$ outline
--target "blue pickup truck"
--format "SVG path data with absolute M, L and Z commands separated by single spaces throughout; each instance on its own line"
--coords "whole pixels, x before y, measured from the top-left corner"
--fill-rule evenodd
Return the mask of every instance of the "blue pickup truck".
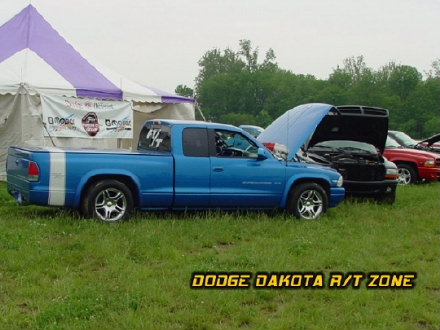
M 336 171 L 322 166 L 297 162 L 287 162 L 277 159 L 259 142 L 246 132 L 234 126 L 196 121 L 154 120 L 145 123 L 141 131 L 137 151 L 58 148 L 44 147 L 9 147 L 7 162 L 7 185 L 9 193 L 22 205 L 31 204 L 79 209 L 85 217 L 92 217 L 108 222 L 119 221 L 129 218 L 135 208 L 145 210 L 176 209 L 264 209 L 283 208 L 298 218 L 315 219 L 325 212 L 328 207 L 336 206 L 344 197 L 341 175 Z

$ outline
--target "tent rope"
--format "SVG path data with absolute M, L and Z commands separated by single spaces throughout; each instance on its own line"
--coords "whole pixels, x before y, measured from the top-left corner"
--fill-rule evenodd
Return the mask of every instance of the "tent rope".
M 51 141 L 53 146 L 56 147 L 56 146 L 53 139 L 48 130 L 47 127 L 46 123 L 45 123 L 41 117 L 39 117 L 43 125 L 43 126 L 45 129 Z

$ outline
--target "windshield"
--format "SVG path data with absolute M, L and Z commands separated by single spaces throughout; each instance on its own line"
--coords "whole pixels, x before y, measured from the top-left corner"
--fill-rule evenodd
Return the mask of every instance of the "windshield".
M 386 148 L 398 148 L 402 147 L 397 141 L 392 138 L 388 136 L 386 140 Z
M 328 140 L 330 141 L 325 141 L 317 143 L 310 149 L 319 148 L 328 148 L 335 149 L 352 152 L 365 152 L 374 154 L 378 154 L 376 148 L 372 145 L 367 143 L 355 141 L 345 140 Z
M 417 144 L 417 142 L 405 133 L 401 132 L 394 132 L 395 140 L 396 140 L 403 146 L 413 146 Z

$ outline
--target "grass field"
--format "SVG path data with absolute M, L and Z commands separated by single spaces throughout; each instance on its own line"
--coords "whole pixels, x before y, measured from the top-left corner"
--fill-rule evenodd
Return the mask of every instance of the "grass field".
M 112 225 L 81 219 L 74 212 L 36 207 L 20 207 L 7 195 L 4 183 L 0 183 L 0 329 L 277 329 L 440 329 L 440 183 L 399 188 L 395 205 L 379 205 L 367 202 L 346 201 L 318 221 L 298 221 L 279 213 L 272 214 L 252 212 L 246 213 L 139 213 L 132 221 Z M 254 274 L 258 272 L 322 272 L 327 279 L 331 272 L 417 272 L 416 286 L 411 289 L 367 289 L 364 284 L 358 289 L 303 288 L 295 289 L 190 289 L 191 274 L 196 271 L 205 272 L 245 271 Z

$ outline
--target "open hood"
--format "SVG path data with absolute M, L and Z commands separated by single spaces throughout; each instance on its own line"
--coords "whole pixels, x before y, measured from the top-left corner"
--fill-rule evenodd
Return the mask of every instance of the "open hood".
M 330 111 L 328 115 L 324 117 L 311 138 L 306 147 L 310 147 L 320 142 L 330 140 L 350 140 L 368 143 L 373 145 L 383 153 L 388 131 L 388 110 L 377 108 L 361 106 L 338 106 Z
M 377 108 L 358 106 L 335 106 L 327 104 L 315 103 L 313 104 L 307 104 L 296 107 L 288 111 L 274 121 L 257 139 L 262 142 L 276 142 L 286 145 L 289 149 L 288 160 L 292 159 L 302 145 L 305 145 L 306 149 L 320 142 L 330 140 L 350 140 L 369 143 L 373 145 L 383 153 L 388 130 L 388 110 Z
M 334 106 L 327 104 L 313 103 L 298 106 L 290 110 L 289 110 L 279 117 L 260 134 L 257 139 L 263 143 L 269 143 L 274 142 L 286 145 L 289 151 L 288 158 L 290 160 L 307 140 L 314 131 L 323 118 Z
M 437 135 L 434 135 L 426 139 L 419 142 L 419 144 L 426 143 L 427 143 L 428 146 L 430 146 L 435 143 L 440 141 L 440 134 L 435 134 Z

